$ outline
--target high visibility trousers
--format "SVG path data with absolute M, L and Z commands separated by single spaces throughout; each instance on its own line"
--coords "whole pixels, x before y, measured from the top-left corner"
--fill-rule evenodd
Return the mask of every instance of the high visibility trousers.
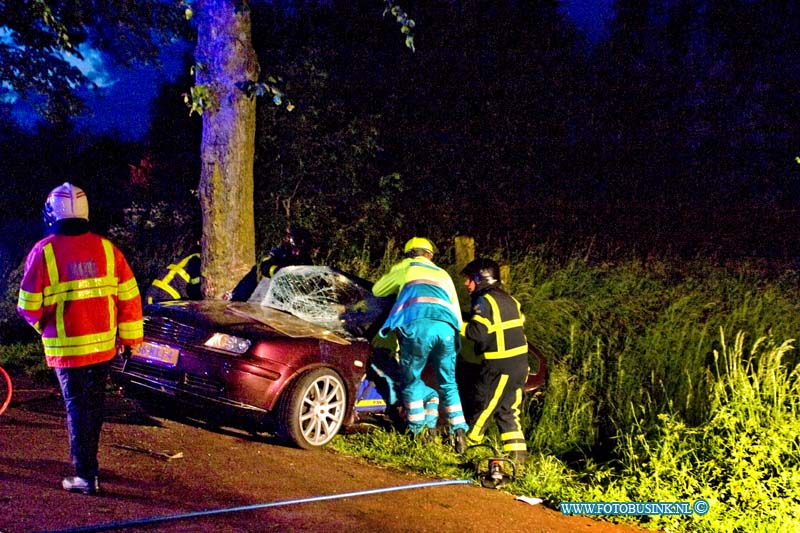
M 408 425 L 413 434 L 419 433 L 424 426 L 435 427 L 439 412 L 434 414 L 433 396 L 441 397 L 451 431 L 468 428 L 464 417 L 459 393 L 455 378 L 456 340 L 457 331 L 448 323 L 436 320 L 421 319 L 404 326 L 398 334 L 402 380 L 402 398 L 408 413 Z M 429 361 L 435 372 L 440 394 L 424 383 L 420 376 Z
M 475 391 L 476 413 L 470 421 L 470 429 L 467 436 L 470 445 L 482 442 L 489 423 L 494 419 L 500 431 L 503 452 L 526 452 L 527 448 L 520 421 L 520 408 L 522 401 L 523 388 L 527 378 L 528 368 L 527 354 L 504 359 L 485 359 Z

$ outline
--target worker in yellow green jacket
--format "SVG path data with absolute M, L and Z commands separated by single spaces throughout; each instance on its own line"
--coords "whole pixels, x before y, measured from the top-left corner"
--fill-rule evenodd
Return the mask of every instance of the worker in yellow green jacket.
M 380 332 L 383 337 L 394 331 L 398 339 L 402 383 L 401 394 L 407 415 L 408 428 L 417 440 L 430 441 L 437 424 L 439 409 L 439 394 L 422 380 L 421 375 L 429 361 L 434 369 L 445 410 L 450 433 L 454 441 L 457 452 L 462 453 L 466 446 L 466 423 L 455 378 L 455 363 L 460 340 L 461 315 L 453 281 L 447 272 L 433 263 L 434 246 L 427 238 L 413 237 L 404 246 L 405 258 L 394 266 L 373 285 L 373 295 L 380 297 L 396 295 L 396 300 Z

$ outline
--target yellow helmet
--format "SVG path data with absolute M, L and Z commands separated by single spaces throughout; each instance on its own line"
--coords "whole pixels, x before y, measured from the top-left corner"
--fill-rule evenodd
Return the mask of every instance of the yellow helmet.
M 413 250 L 423 250 L 432 254 L 435 252 L 435 248 L 432 242 L 425 238 L 421 237 L 414 237 L 406 242 L 403 250 L 406 254 Z

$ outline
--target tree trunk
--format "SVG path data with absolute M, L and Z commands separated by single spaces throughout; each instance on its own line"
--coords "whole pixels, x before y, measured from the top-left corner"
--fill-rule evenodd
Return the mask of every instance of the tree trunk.
M 259 66 L 252 44 L 249 4 L 248 0 L 200 0 L 195 4 L 198 21 L 198 33 L 196 51 L 196 85 L 208 88 L 212 93 L 211 107 L 204 110 L 202 117 L 201 166 L 199 193 L 203 222 L 202 249 L 203 293 L 208 298 L 218 298 L 233 287 L 255 262 L 253 179 L 256 113 L 255 100 L 236 87 L 237 83 L 258 80 Z

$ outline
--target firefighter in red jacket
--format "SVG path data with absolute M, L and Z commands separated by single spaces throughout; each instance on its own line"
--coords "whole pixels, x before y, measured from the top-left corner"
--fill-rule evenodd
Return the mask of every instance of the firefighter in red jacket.
M 44 217 L 50 233 L 32 248 L 27 258 L 18 301 L 18 312 L 41 335 L 47 364 L 53 368 L 60 384 L 66 408 L 71 457 L 76 475 L 64 478 L 61 485 L 65 490 L 90 494 L 99 492 L 97 452 L 103 417 L 104 391 L 110 363 L 119 347 L 140 344 L 143 338 L 142 303 L 135 277 L 122 253 L 108 240 L 89 231 L 87 198 L 83 190 L 69 183 L 65 183 L 50 192 L 45 202 Z

